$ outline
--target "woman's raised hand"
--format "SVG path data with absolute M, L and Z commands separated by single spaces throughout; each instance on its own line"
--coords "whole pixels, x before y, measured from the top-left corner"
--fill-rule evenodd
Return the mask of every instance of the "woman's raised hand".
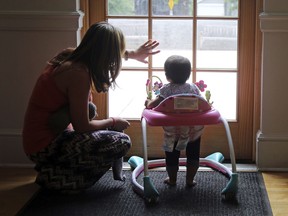
M 128 58 L 134 59 L 144 63 L 148 63 L 148 61 L 146 59 L 148 56 L 156 54 L 160 52 L 160 50 L 154 50 L 159 44 L 159 42 L 154 40 L 153 42 L 151 39 L 150 39 L 139 47 L 139 48 L 134 51 L 129 51 L 128 54 Z

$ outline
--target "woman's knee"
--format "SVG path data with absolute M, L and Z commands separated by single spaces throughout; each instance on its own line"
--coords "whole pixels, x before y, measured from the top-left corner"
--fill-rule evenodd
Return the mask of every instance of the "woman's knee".
M 120 132 L 112 131 L 106 131 L 101 134 L 101 141 L 95 139 L 95 151 L 100 153 L 105 157 L 109 158 L 110 157 L 115 158 L 119 158 L 125 156 L 127 152 L 128 152 L 132 145 L 132 143 L 130 137 L 126 134 Z

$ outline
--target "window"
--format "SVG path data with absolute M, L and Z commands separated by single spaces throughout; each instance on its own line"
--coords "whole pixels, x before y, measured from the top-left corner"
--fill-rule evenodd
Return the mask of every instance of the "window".
M 143 0 L 108 0 L 106 18 L 109 22 L 123 30 L 126 38 L 127 45 L 127 49 L 135 49 L 149 38 L 159 40 L 161 52 L 151 58 L 148 65 L 134 61 L 123 61 L 123 68 L 117 80 L 118 86 L 115 91 L 110 90 L 109 95 L 109 115 L 123 117 L 129 119 L 139 119 L 144 106 L 144 101 L 146 97 L 146 90 L 145 85 L 147 79 L 157 75 L 161 79 L 163 83 L 167 83 L 163 69 L 164 61 L 171 55 L 182 55 L 190 59 L 193 66 L 189 82 L 194 82 L 202 80 L 208 85 L 207 89 L 211 91 L 213 104 L 226 118 L 233 121 L 237 121 L 237 90 L 238 58 L 238 30 L 239 26 L 238 7 L 238 0 Z
M 161 53 L 152 57 L 147 65 L 134 61 L 123 61 L 123 68 L 117 81 L 119 86 L 115 91 L 111 91 L 107 94 L 95 94 L 93 98 L 100 118 L 105 118 L 109 116 L 121 116 L 127 118 L 132 125 L 125 131 L 130 137 L 133 144 L 127 156 L 136 155 L 142 155 L 141 125 L 139 119 L 144 106 L 144 101 L 146 97 L 145 80 L 156 74 L 166 83 L 163 68 L 164 61 L 171 53 L 184 55 L 190 59 L 193 66 L 191 73 L 191 82 L 204 80 L 212 94 L 213 105 L 228 119 L 234 144 L 236 160 L 255 161 L 255 136 L 259 129 L 260 113 L 261 43 L 262 36 L 259 26 L 259 15 L 262 10 L 263 0 L 175 0 L 171 11 L 169 7 L 169 0 L 81 0 L 81 9 L 85 12 L 83 34 L 92 23 L 105 20 L 119 26 L 124 32 L 127 39 L 127 49 L 135 49 L 149 38 L 157 39 L 160 43 Z M 223 153 L 226 159 L 230 159 L 226 134 L 222 124 L 206 126 L 201 141 L 201 157 L 217 151 Z M 156 158 L 164 156 L 161 147 L 163 140 L 163 131 L 161 127 L 148 127 L 148 146 L 149 156 Z

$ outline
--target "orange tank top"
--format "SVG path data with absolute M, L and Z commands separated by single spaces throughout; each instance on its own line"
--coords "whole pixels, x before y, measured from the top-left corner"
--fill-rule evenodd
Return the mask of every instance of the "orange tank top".
M 51 114 L 57 110 L 61 107 L 68 104 L 67 96 L 62 93 L 58 88 L 55 83 L 52 75 L 55 67 L 51 66 L 47 66 L 44 71 L 40 76 L 37 81 L 29 101 L 25 116 L 22 136 L 23 140 L 23 144 L 24 150 L 26 154 L 36 153 L 50 144 L 52 140 L 56 138 L 56 134 L 54 134 L 48 125 L 48 120 Z

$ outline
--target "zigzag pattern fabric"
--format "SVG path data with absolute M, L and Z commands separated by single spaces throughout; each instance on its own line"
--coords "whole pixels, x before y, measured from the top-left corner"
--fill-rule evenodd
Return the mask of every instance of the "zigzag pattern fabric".
M 36 183 L 45 188 L 50 190 L 63 191 L 74 191 L 86 189 L 92 186 L 110 169 L 113 162 L 125 155 L 131 146 L 131 142 L 128 135 L 116 131 L 102 130 L 89 133 L 77 133 L 73 131 L 66 130 L 57 137 L 48 147 L 37 153 L 27 156 L 36 164 L 35 169 L 38 173 L 36 180 Z

